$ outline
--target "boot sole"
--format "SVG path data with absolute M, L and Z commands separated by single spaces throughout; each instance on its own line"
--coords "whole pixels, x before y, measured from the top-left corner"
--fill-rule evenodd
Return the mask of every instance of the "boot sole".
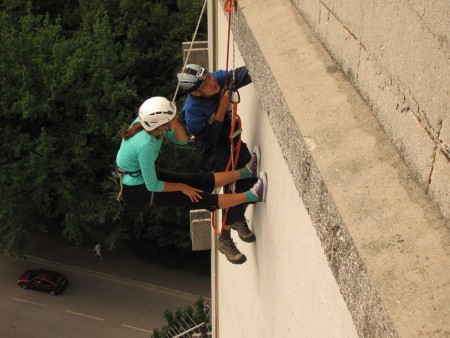
M 254 146 L 253 149 L 253 153 L 255 153 L 257 158 L 257 171 L 256 169 L 257 176 L 260 172 L 261 168 L 261 155 L 260 150 L 258 146 Z M 259 176 L 256 177 L 259 178 Z
M 263 182 L 264 184 L 264 189 L 262 199 L 261 203 L 262 202 L 266 202 L 267 190 L 267 174 L 263 171 L 261 171 L 259 177 Z
M 241 240 L 247 243 L 251 243 L 256 241 L 256 237 L 253 235 L 254 236 L 250 236 L 246 238 L 244 238 L 240 236 L 239 237 Z
M 238 233 L 239 238 L 243 241 L 247 243 L 251 243 L 256 241 L 256 238 L 254 234 L 251 235 L 247 237 L 241 237 L 241 236 L 238 230 L 233 226 L 235 225 L 231 225 L 231 228 Z
M 218 246 L 218 250 L 227 258 L 227 260 L 233 264 L 242 264 L 246 262 L 247 260 L 246 256 L 244 254 L 240 260 L 234 260 L 230 259 Z

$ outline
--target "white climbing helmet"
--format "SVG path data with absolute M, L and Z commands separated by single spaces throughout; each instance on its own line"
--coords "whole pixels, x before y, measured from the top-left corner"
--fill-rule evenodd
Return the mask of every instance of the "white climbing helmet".
M 207 77 L 209 73 L 207 69 L 199 65 L 195 64 L 187 64 L 182 70 L 181 72 L 177 74 L 178 79 L 180 82 L 180 87 L 182 88 L 183 94 L 186 94 L 199 89 L 203 86 L 204 82 Z
M 176 106 L 171 102 L 165 98 L 157 96 L 148 99 L 140 106 L 139 111 L 139 115 L 141 123 L 145 130 L 151 131 L 171 121 L 175 117 L 177 110 Z

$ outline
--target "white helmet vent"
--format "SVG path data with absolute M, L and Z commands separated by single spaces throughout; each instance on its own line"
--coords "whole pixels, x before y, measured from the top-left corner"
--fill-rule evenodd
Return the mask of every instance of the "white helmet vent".
M 151 131 L 171 121 L 175 116 L 177 110 L 175 105 L 164 97 L 152 97 L 144 102 L 141 106 L 139 110 L 139 117 L 140 117 L 142 126 L 148 131 Z

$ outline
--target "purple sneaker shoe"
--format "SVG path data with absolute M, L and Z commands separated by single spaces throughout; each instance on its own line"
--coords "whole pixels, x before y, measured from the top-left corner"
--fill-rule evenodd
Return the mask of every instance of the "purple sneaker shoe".
M 251 178 L 258 178 L 258 174 L 260 171 L 260 159 L 261 157 L 259 148 L 256 146 L 254 146 L 251 160 L 245 166 L 252 174 Z
M 257 197 L 257 202 L 265 202 L 266 198 L 267 184 L 267 177 L 265 173 L 266 172 L 261 171 L 259 177 L 258 181 L 255 184 L 250 190 L 251 193 Z

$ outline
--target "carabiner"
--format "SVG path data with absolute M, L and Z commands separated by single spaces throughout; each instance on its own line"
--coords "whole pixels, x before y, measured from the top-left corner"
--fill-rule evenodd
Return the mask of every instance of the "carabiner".
M 230 102 L 233 103 L 240 103 L 240 94 L 238 90 L 234 90 L 232 93 L 232 95 L 230 97 Z
M 232 12 L 235 10 L 235 0 L 226 0 L 224 4 L 224 11 L 231 13 Z M 233 5 L 231 4 L 233 1 Z

